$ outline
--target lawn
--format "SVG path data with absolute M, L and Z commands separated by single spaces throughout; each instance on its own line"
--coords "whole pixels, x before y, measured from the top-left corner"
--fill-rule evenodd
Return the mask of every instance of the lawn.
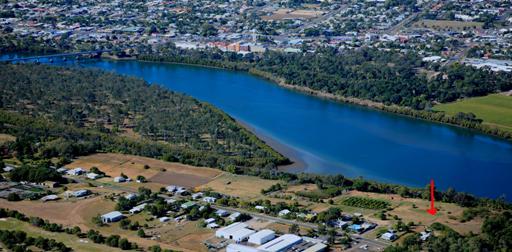
M 434 110 L 439 111 L 443 111 L 450 115 L 454 115 L 458 112 L 472 112 L 479 118 L 484 120 L 484 123 L 495 126 L 504 130 L 512 131 L 512 96 L 508 96 L 500 94 L 493 94 L 488 96 L 466 99 L 452 103 L 435 105 Z

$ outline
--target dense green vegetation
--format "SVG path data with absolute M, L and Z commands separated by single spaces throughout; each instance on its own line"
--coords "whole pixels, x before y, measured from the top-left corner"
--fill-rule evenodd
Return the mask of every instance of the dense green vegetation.
M 296 53 L 290 54 L 272 51 L 261 54 L 251 54 L 243 55 L 221 51 L 216 49 L 196 50 L 186 50 L 177 48 L 172 44 L 158 48 L 158 54 L 139 55 L 139 58 L 145 60 L 204 65 L 251 72 L 274 81 L 327 94 L 337 95 L 341 97 L 353 97 L 361 100 L 340 99 L 347 102 L 365 103 L 366 99 L 380 104 L 370 104 L 370 106 L 390 112 L 433 121 L 458 125 L 479 130 L 485 133 L 505 138 L 512 139 L 512 134 L 496 127 L 482 124 L 472 113 L 463 113 L 448 115 L 444 113 L 432 111 L 433 104 L 439 102 L 451 102 L 461 98 L 487 95 L 495 92 L 512 89 L 512 73 L 497 73 L 484 69 L 479 69 L 459 64 L 445 66 L 424 63 L 417 54 L 366 48 L 355 50 L 340 51 L 332 48 L 319 49 L 314 53 Z
M 200 166 L 223 167 L 230 165 L 246 167 L 272 167 L 289 161 L 273 150 L 248 131 L 240 126 L 231 118 L 211 105 L 199 102 L 189 97 L 169 91 L 156 85 L 149 85 L 141 80 L 94 70 L 72 69 L 38 65 L 0 65 L 1 108 L 2 125 L 0 130 L 19 137 L 10 147 L 21 158 L 41 158 L 64 157 L 69 158 L 98 151 L 110 151 L 162 158 L 168 161 L 176 161 Z M 18 114 L 31 115 L 24 118 Z M 130 134 L 132 129 L 136 135 Z M 6 111 L 20 113 L 15 114 Z
M 385 249 L 386 252 L 419 251 L 434 251 L 438 252 L 453 251 L 509 251 L 512 246 L 512 214 L 509 210 L 502 213 L 492 215 L 486 218 L 481 229 L 482 234 L 471 234 L 463 236 L 449 228 L 439 223 L 432 224 L 431 228 L 439 234 L 422 243 L 418 235 L 410 235 L 405 238 L 400 246 L 391 246 Z
M 372 209 L 384 209 L 388 207 L 389 203 L 385 201 L 381 200 L 367 198 L 361 197 L 349 197 L 343 200 L 340 202 L 344 205 L 361 208 Z

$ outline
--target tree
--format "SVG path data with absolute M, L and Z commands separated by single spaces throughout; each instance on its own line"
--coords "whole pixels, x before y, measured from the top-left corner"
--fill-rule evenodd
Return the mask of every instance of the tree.
M 299 224 L 292 224 L 289 228 L 289 233 L 296 234 L 298 234 L 300 230 L 299 226 L 297 225 Z
M 131 243 L 125 238 L 123 238 L 119 240 L 118 243 L 119 248 L 121 248 L 123 250 L 128 250 L 132 248 L 132 247 Z
M 147 236 L 146 235 L 143 229 L 142 228 L 138 230 L 137 233 L 138 236 L 143 238 Z
M 141 183 L 146 183 L 147 181 L 145 177 L 141 175 L 139 175 L 136 177 L 137 178 L 135 179 Z
M 22 200 L 20 196 L 16 193 L 12 192 L 14 193 L 9 193 L 7 197 L 7 200 L 10 201 L 20 201 Z
M 98 214 L 92 218 L 92 223 L 100 227 L 101 226 L 105 225 L 104 224 L 100 215 Z

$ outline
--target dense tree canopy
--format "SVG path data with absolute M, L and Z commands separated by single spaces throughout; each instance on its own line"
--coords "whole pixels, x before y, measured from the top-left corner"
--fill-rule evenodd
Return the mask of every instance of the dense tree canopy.
M 19 127 L 10 129 L 18 138 L 12 147 L 16 150 L 18 155 L 32 157 L 36 154 L 43 157 L 72 156 L 99 151 L 117 151 L 154 157 L 161 157 L 167 160 L 185 162 L 192 164 L 219 167 L 228 165 L 251 166 L 263 167 L 270 163 L 275 166 L 288 160 L 272 149 L 247 130 L 238 125 L 232 118 L 210 105 L 199 102 L 190 97 L 169 91 L 157 85 L 150 85 L 141 80 L 95 70 L 71 69 L 40 65 L 0 65 L 1 110 L 29 115 L 35 119 L 17 118 L 11 114 L 2 118 L 6 120 L 27 120 L 31 122 L 18 123 Z M 2 121 L 11 125 L 17 123 Z

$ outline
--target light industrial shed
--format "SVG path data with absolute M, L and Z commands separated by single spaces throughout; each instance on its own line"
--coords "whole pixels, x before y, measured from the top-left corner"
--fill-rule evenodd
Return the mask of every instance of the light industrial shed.
M 235 222 L 235 223 L 220 229 L 216 231 L 216 237 L 233 240 L 237 242 L 240 242 L 245 240 L 249 238 L 249 236 L 255 233 L 255 231 L 247 228 L 247 224 L 239 222 Z
M 275 232 L 271 230 L 267 229 L 265 229 L 260 231 L 250 236 L 248 242 L 251 243 L 259 245 L 263 244 L 275 238 Z

